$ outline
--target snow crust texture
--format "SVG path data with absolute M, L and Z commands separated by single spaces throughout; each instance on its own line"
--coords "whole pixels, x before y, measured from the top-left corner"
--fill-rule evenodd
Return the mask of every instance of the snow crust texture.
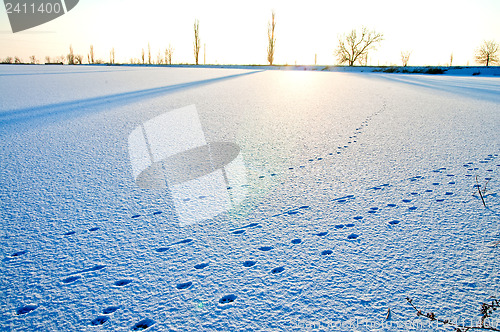
M 0 330 L 13 331 L 422 331 L 450 330 L 418 317 L 405 299 L 408 295 L 422 310 L 467 323 L 479 317 L 480 303 L 498 295 L 499 275 L 500 205 L 498 199 L 500 167 L 500 80 L 496 78 L 315 72 L 231 70 L 227 69 L 66 67 L 1 66 L 2 87 L 0 107 L 0 218 L 2 225 L 0 248 Z M 239 146 L 246 170 L 245 198 L 241 204 L 208 220 L 186 225 L 180 224 L 168 189 L 145 190 L 136 185 L 128 153 L 128 137 L 135 128 L 160 114 L 195 104 L 207 142 L 230 142 Z M 484 192 L 485 208 L 478 194 L 478 185 Z M 240 189 L 228 186 L 228 193 Z

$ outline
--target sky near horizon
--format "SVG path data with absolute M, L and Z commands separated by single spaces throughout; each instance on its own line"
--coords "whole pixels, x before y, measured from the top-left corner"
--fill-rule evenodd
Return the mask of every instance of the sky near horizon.
M 174 48 L 173 63 L 194 63 L 193 46 L 193 22 L 199 20 L 201 42 L 200 63 L 203 63 L 203 45 L 206 44 L 206 62 L 210 64 L 267 64 L 267 25 L 274 9 L 276 16 L 276 43 L 275 64 L 313 64 L 316 53 L 318 65 L 332 65 L 338 63 L 334 54 L 339 35 L 364 26 L 384 34 L 384 40 L 377 49 L 369 54 L 368 65 L 401 65 L 400 51 L 412 51 L 409 65 L 447 65 L 453 52 L 453 65 L 475 65 L 474 51 L 484 39 L 500 42 L 500 0 L 420 0 L 416 1 L 390 0 L 325 1 L 311 0 L 306 2 L 269 0 L 257 0 L 249 2 L 225 0 L 221 1 L 109 0 L 80 0 L 77 6 L 66 14 L 50 22 L 22 32 L 12 33 L 5 7 L 0 12 L 0 59 L 10 56 L 19 56 L 26 62 L 31 54 L 43 63 L 45 56 L 53 57 L 67 54 L 71 44 L 75 53 L 86 57 L 92 43 L 97 57 L 108 62 L 110 50 L 114 47 L 117 62 L 126 63 L 132 58 L 140 59 L 143 47 L 146 52 L 149 42 L 155 62 L 159 51 L 164 56 L 165 48 L 170 45 Z

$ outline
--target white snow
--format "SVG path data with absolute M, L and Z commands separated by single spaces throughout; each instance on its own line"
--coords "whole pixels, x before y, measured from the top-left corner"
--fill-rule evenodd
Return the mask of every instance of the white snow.
M 376 73 L 189 68 L 0 66 L 0 201 L 1 238 L 0 245 L 0 331 L 128 331 L 132 330 L 165 331 L 419 331 L 454 330 L 417 316 L 405 299 L 408 295 L 422 311 L 434 311 L 438 317 L 477 322 L 481 303 L 498 294 L 500 278 L 499 240 L 500 108 L 500 79 L 493 76 L 437 76 Z M 239 154 L 224 172 L 217 171 L 217 180 L 198 178 L 197 190 L 218 186 L 177 210 L 173 200 L 183 200 L 173 189 L 140 189 L 135 180 L 145 166 L 149 155 L 130 146 L 145 138 L 138 128 L 188 106 L 197 110 L 199 119 L 191 119 L 196 128 L 187 134 L 197 139 L 179 151 L 214 142 L 229 142 L 239 145 Z M 228 211 L 202 221 L 184 224 L 179 214 L 197 212 L 188 206 L 211 208 L 204 200 L 223 196 L 237 203 Z M 176 146 L 156 146 L 157 151 L 170 151 L 184 145 L 181 128 L 160 128 L 152 129 L 166 145 L 175 134 Z M 487 183 L 486 209 L 477 194 L 476 175 L 481 186 Z M 179 185 L 184 195 L 190 195 L 189 181 Z M 227 193 L 218 192 L 222 180 L 228 185 Z M 142 165 L 133 165 L 136 158 L 143 160 Z

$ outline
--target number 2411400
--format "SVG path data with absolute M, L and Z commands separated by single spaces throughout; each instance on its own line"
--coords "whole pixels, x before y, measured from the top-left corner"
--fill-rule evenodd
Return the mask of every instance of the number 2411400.
M 46 3 L 35 4 L 33 3 L 29 4 L 25 3 L 21 4 L 22 3 L 10 3 L 5 3 L 7 14 L 11 14 L 15 13 L 20 14 L 33 14 L 37 13 L 54 14 L 58 14 L 62 11 L 61 4 L 57 2 L 53 3 L 48 2 Z

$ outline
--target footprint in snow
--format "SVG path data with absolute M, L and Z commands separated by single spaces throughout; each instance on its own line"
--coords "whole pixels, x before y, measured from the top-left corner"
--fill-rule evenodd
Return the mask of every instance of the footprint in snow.
M 400 223 L 400 221 L 398 220 L 393 220 L 388 222 L 390 223 L 388 224 L 395 225 Z
M 343 224 L 340 224 L 333 226 L 337 229 L 341 229 L 345 227 Z
M 361 216 L 356 216 L 352 218 L 355 220 L 361 220 L 364 218 Z
M 357 234 L 353 233 L 347 236 L 349 237 L 346 238 L 351 239 L 355 239 L 359 237 Z
M 119 309 L 120 309 L 120 306 L 110 306 L 108 307 L 104 309 L 103 309 L 102 313 L 108 315 L 108 314 L 112 314 L 113 313 Z
M 71 276 L 66 278 L 61 281 L 66 284 L 71 283 L 81 278 L 81 276 L 79 275 L 74 275 L 76 276 Z
M 68 236 L 72 235 L 76 233 L 76 231 L 70 231 L 68 232 L 63 234 L 64 236 Z
M 192 286 L 192 282 L 188 281 L 190 282 L 181 283 L 177 284 L 176 287 L 177 289 L 181 290 L 186 289 Z
M 294 244 L 299 244 L 303 241 L 302 240 L 297 238 L 298 239 L 295 239 L 291 240 L 291 243 Z
M 154 213 L 153 211 L 153 216 L 159 215 L 162 214 L 162 211 L 155 211 Z
M 16 314 L 19 315 L 23 315 L 28 313 L 38 308 L 38 306 L 34 305 L 25 305 L 27 306 L 23 306 L 16 309 Z
M 122 280 L 115 281 L 113 284 L 118 287 L 122 287 L 127 285 L 133 282 L 133 280 L 129 279 L 120 279 Z
M 89 229 L 90 232 L 94 232 L 100 229 L 100 227 L 94 227 Z
M 246 261 L 244 261 L 243 264 L 244 267 L 251 267 L 255 265 L 256 263 L 256 261 L 248 260 Z
M 237 296 L 233 294 L 223 296 L 220 300 L 219 298 L 219 303 L 222 304 L 226 304 L 234 302 L 236 300 Z
M 249 228 L 255 228 L 261 225 L 259 225 L 259 223 L 254 222 L 256 223 L 251 223 L 241 227 L 231 229 L 230 232 L 232 232 L 234 234 L 242 234 L 244 231 L 245 230 Z M 243 232 L 239 232 L 242 231 L 243 229 Z
M 187 238 L 189 239 L 185 239 L 171 244 L 169 245 L 172 246 L 180 244 L 185 244 L 189 243 L 193 241 L 193 239 Z
M 137 215 L 132 215 L 131 218 L 134 219 L 141 217 L 141 215 L 139 214 L 135 214 Z
M 264 246 L 257 248 L 262 251 L 269 251 L 273 249 L 273 247 L 271 246 Z
M 328 231 L 324 231 L 322 232 L 316 233 L 315 235 L 320 237 L 325 236 L 328 234 Z
M 155 324 L 155 321 L 151 319 L 147 318 L 144 319 L 138 322 L 132 327 L 132 331 L 139 331 L 148 329 L 150 327 Z
M 107 316 L 98 316 L 91 321 L 91 325 L 93 326 L 97 326 L 102 325 L 108 321 L 109 319 L 109 317 Z
M 323 250 L 321 253 L 321 255 L 330 255 L 334 252 L 331 250 Z
M 274 268 L 271 271 L 271 273 L 276 274 L 283 272 L 285 268 L 282 266 Z
M 18 257 L 23 255 L 27 253 L 28 252 L 27 250 L 24 250 L 16 252 L 12 254 L 11 253 L 11 257 Z
M 98 271 L 105 268 L 107 266 L 103 265 L 96 265 L 92 267 L 87 269 L 82 270 L 76 273 L 84 273 Z
M 206 268 L 209 264 L 208 262 L 206 263 L 201 263 L 194 266 L 194 268 L 199 270 L 202 269 Z

